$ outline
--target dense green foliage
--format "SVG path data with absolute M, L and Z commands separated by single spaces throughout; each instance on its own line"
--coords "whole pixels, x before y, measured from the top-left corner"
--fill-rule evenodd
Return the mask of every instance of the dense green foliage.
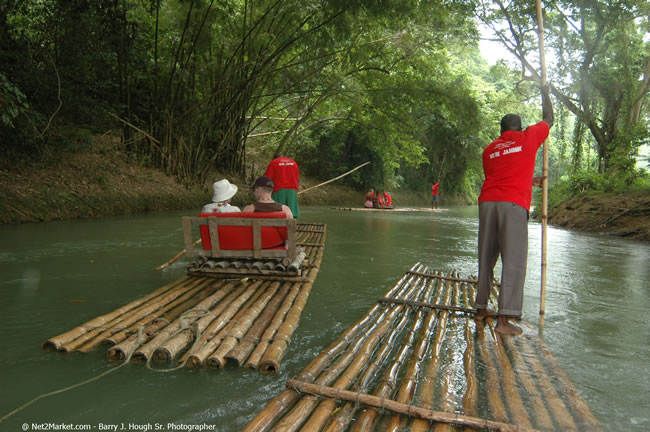
M 120 131 L 125 149 L 136 162 L 155 166 L 189 183 L 206 183 L 215 169 L 246 174 L 248 158 L 268 158 L 278 149 L 299 160 L 303 170 L 325 181 L 368 160 L 373 163 L 343 180 L 354 188 L 406 188 L 427 193 L 432 183 L 440 181 L 443 197 L 474 198 L 482 181 L 481 149 L 498 134 L 498 119 L 507 112 L 519 112 L 527 125 L 540 120 L 538 72 L 528 57 L 536 49 L 535 15 L 529 4 L 451 0 L 406 1 L 276 0 L 5 0 L 0 6 L 0 146 L 5 154 L 45 155 L 60 152 L 79 140 L 74 131 L 103 133 L 112 128 Z M 595 0 L 587 3 L 566 1 L 546 5 L 546 38 L 558 64 L 548 72 L 556 102 L 556 124 L 551 141 L 551 182 L 564 175 L 597 169 L 602 174 L 617 172 L 632 180 L 639 175 L 632 165 L 638 148 L 649 140 L 647 98 L 650 73 L 647 2 L 632 0 L 612 4 Z M 501 62 L 489 68 L 478 52 L 477 16 L 490 26 L 521 61 L 521 70 Z

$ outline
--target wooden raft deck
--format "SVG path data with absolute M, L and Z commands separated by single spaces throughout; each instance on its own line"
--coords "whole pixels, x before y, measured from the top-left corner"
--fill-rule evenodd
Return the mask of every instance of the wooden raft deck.
M 163 362 L 174 366 L 222 368 L 229 359 L 241 366 L 256 369 L 269 374 L 277 372 L 316 278 L 322 260 L 327 226 L 320 224 L 297 224 L 297 243 L 307 254 L 307 266 L 302 268 L 301 276 L 261 275 L 228 275 L 192 273 L 160 288 L 148 295 L 106 314 L 93 319 L 67 332 L 47 340 L 42 347 L 45 351 L 76 351 L 87 352 L 101 345 L 109 345 L 106 358 L 110 361 L 139 361 L 151 366 L 151 362 Z
M 408 430 L 412 431 L 493 430 L 509 431 L 546 430 L 600 431 L 600 424 L 568 378 L 528 325 L 524 325 L 524 335 L 503 337 L 494 332 L 495 321 L 490 318 L 484 323 L 475 323 L 470 305 L 476 290 L 475 280 L 462 278 L 455 272 L 443 275 L 416 264 L 360 319 L 348 328 L 296 377 L 287 382 L 287 388 L 269 402 L 243 430 L 253 432 L 269 430 L 335 431 Z M 489 300 L 494 307 L 497 284 Z

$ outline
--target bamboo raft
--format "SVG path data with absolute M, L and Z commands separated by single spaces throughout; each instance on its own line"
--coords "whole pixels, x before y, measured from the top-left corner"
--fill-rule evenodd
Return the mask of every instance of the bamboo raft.
M 354 207 L 332 207 L 333 210 L 348 211 L 375 211 L 380 212 L 384 211 L 389 212 L 434 212 L 445 211 L 448 209 L 442 209 L 420 208 L 399 207 L 387 208 L 376 208 Z
M 107 360 L 115 362 L 131 361 L 144 362 L 151 368 L 151 362 L 172 364 L 176 367 L 192 367 L 223 368 L 230 359 L 239 366 L 256 369 L 265 374 L 277 373 L 319 270 L 323 255 L 327 226 L 320 224 L 297 224 L 297 243 L 304 251 L 308 265 L 302 267 L 300 276 L 264 275 L 223 275 L 207 272 L 192 271 L 185 276 L 107 314 L 95 318 L 69 331 L 49 339 L 41 347 L 47 351 L 69 352 L 73 351 L 88 352 L 102 345 L 108 345 Z
M 462 278 L 455 272 L 446 275 L 431 272 L 417 263 L 362 317 L 345 331 L 294 378 L 287 382 L 287 388 L 269 402 L 245 427 L 244 431 L 345 431 L 398 430 L 423 431 L 482 430 L 523 431 L 540 430 L 601 431 L 600 424 L 551 354 L 527 327 L 521 337 L 503 337 L 494 332 L 494 319 L 475 323 L 470 305 L 476 290 L 476 280 Z M 489 302 L 494 307 L 497 287 L 495 283 Z

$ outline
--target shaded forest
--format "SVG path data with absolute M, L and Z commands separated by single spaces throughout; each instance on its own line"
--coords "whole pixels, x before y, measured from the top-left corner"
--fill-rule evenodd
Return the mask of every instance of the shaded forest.
M 134 164 L 156 168 L 188 185 L 211 182 L 216 171 L 246 176 L 248 158 L 268 158 L 278 149 L 298 160 L 304 172 L 324 181 L 369 160 L 373 163 L 341 181 L 361 192 L 369 187 L 426 191 L 439 180 L 444 195 L 468 202 L 475 197 L 482 181 L 481 149 L 498 135 L 498 122 L 507 111 L 521 114 L 525 125 L 541 120 L 535 3 L 478 1 L 207 0 L 5 0 L 0 7 L 0 146 L 7 162 L 44 158 L 83 148 L 91 136 L 118 129 L 122 147 Z M 650 88 L 650 6 L 645 0 L 593 1 L 557 1 L 544 3 L 545 39 L 556 121 L 550 140 L 550 187 L 569 194 L 599 189 L 612 191 L 648 188 L 648 175 L 638 150 L 650 142 L 648 96 Z M 513 54 L 513 61 L 488 64 L 478 49 L 481 37 L 494 39 Z

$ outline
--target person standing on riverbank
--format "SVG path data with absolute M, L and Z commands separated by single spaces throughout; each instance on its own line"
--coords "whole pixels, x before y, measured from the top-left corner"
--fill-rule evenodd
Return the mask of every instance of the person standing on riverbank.
M 213 192 L 212 203 L 206 204 L 201 211 L 203 213 L 216 213 L 239 212 L 241 211 L 238 207 L 230 205 L 231 198 L 237 193 L 238 189 L 236 185 L 232 184 L 226 179 L 222 179 L 212 184 Z
M 299 208 L 297 196 L 297 192 L 299 185 L 299 166 L 294 160 L 284 156 L 281 152 L 276 152 L 274 159 L 270 162 L 264 175 L 272 180 L 274 184 L 274 189 L 272 195 L 273 200 L 289 207 L 295 218 L 299 217 Z
M 531 198 L 536 155 L 537 151 L 549 134 L 550 128 L 553 124 L 553 109 L 548 86 L 542 86 L 542 121 L 522 131 L 521 118 L 514 114 L 506 114 L 501 121 L 501 135 L 483 150 L 483 167 L 485 178 L 479 198 L 479 230 L 478 241 L 479 281 L 475 304 L 476 309 L 475 320 L 482 320 L 495 313 L 486 308 L 493 278 L 493 269 L 500 255 L 502 262 L 502 275 L 499 293 L 496 331 L 505 334 L 517 335 L 522 333 L 522 329 L 511 323 L 511 319 L 521 317 L 523 302 L 523 291 L 526 273 L 528 246 L 528 234 L 527 227 Z

